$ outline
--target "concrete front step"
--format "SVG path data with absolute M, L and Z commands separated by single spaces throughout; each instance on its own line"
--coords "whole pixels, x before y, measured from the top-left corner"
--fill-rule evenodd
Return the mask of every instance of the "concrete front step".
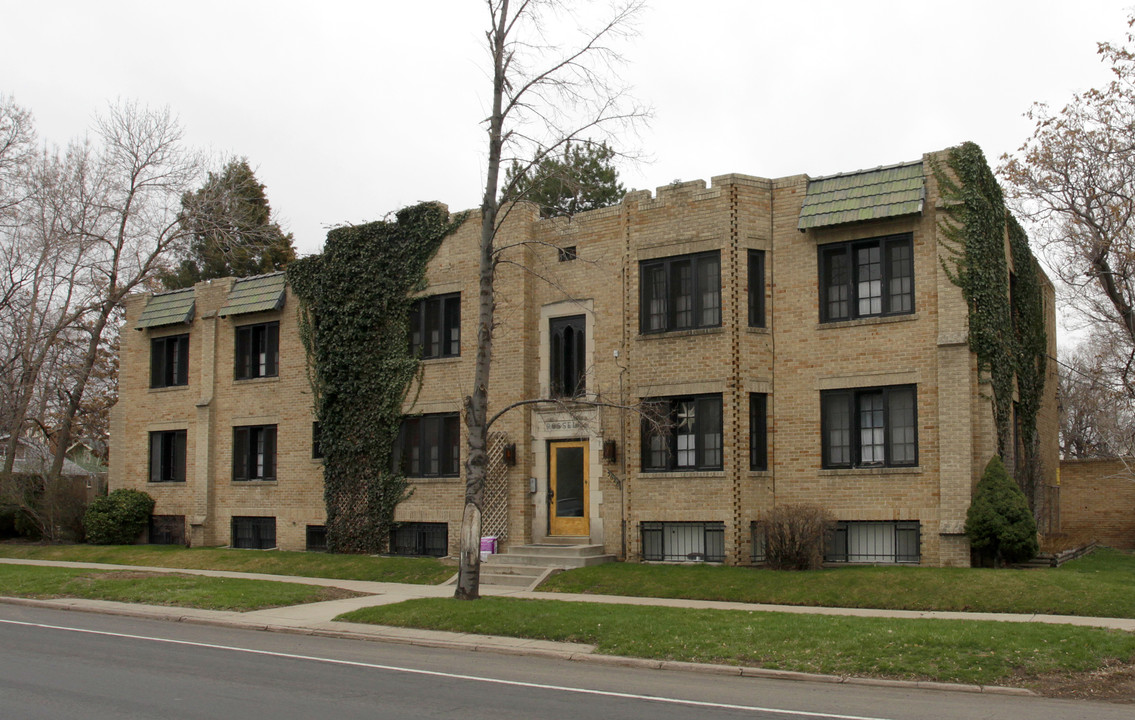
M 602 545 L 580 545 L 574 546 L 535 544 L 509 548 L 506 552 L 489 556 L 482 564 L 490 566 L 506 565 L 511 566 L 532 566 L 542 568 L 569 569 L 599 564 L 614 561 L 616 557 L 605 553 Z
M 604 554 L 604 546 L 596 544 L 567 544 L 551 542 L 549 543 L 536 543 L 520 546 L 510 547 L 504 554 L 516 554 L 528 556 L 544 556 L 553 558 L 570 557 L 584 557 Z
M 517 575 L 532 578 L 540 576 L 547 568 L 535 565 L 518 564 L 514 564 L 506 562 L 494 562 L 482 561 L 481 570 L 482 575 L 486 574 L 501 575 Z
M 504 553 L 491 555 L 482 561 L 481 582 L 494 585 L 530 586 L 547 576 L 549 572 L 577 568 L 614 561 L 616 556 L 605 554 L 602 545 L 585 544 L 569 545 L 562 542 L 552 542 L 510 547 Z
M 544 569 L 541 569 L 541 573 L 537 576 L 533 576 L 513 574 L 500 574 L 493 572 L 487 572 L 483 569 L 480 576 L 480 584 L 485 585 L 506 586 L 515 587 L 528 588 L 537 582 L 543 574 Z
M 482 562 L 480 579 L 482 584 L 529 588 L 533 587 L 550 574 L 559 570 L 538 565 L 510 563 L 508 555 L 495 555 Z
M 572 569 L 611 562 L 616 559 L 614 555 L 562 556 L 532 555 L 515 552 L 491 556 L 481 564 L 496 565 L 500 564 L 517 565 L 525 565 L 543 568 Z

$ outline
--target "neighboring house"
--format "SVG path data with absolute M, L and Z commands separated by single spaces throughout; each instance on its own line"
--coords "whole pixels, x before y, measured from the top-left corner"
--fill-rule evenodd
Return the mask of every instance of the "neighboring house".
M 52 453 L 48 447 L 41 442 L 21 437 L 17 441 L 16 455 L 13 464 L 13 475 L 45 475 L 50 471 L 53 460 Z M 61 472 L 62 477 L 70 479 L 82 479 L 85 483 L 94 473 L 79 464 L 65 457 Z M 10 435 L 0 436 L 0 466 L 2 466 L 5 456 L 5 451 Z
M 88 471 L 94 473 L 106 473 L 108 468 L 106 461 L 106 446 L 102 442 L 85 440 L 73 443 L 66 451 L 66 458 Z
M 727 176 L 630 193 L 619 206 L 543 221 L 529 207 L 515 208 L 497 241 L 513 262 L 500 264 L 489 414 L 521 399 L 560 398 L 560 402 L 511 409 L 493 427 L 483 532 L 508 545 L 575 540 L 632 560 L 753 562 L 761 560 L 760 523 L 775 505 L 820 503 L 840 521 L 827 558 L 832 561 L 969 565 L 970 552 L 962 530 L 973 487 L 996 445 L 989 394 L 967 344 L 967 304 L 943 267 L 938 189 L 928 155 L 918 162 L 825 178 Z M 195 543 L 316 550 L 325 542 L 321 466 L 303 349 L 297 333 L 296 302 L 280 274 L 200 283 L 190 290 L 128 299 L 118 400 L 112 415 L 111 487 L 140 487 L 156 497 L 158 520 Z M 398 455 L 415 492 L 397 508 L 392 551 L 419 554 L 455 553 L 463 505 L 461 398 L 471 383 L 475 342 L 479 220 L 474 216 L 446 240 L 428 266 L 427 286 L 411 313 L 412 342 L 423 358 L 421 387 L 410 392 Z M 1056 471 L 1055 377 L 1051 372 L 1039 425 L 1045 469 Z M 633 410 L 646 404 L 668 419 L 658 431 Z M 1052 287 L 1043 279 L 1050 343 L 1055 357 Z
M 87 499 L 88 503 L 96 497 L 107 495 L 108 478 L 107 447 L 105 443 L 95 440 L 83 440 L 74 443 L 69 447 L 65 455 L 66 459 L 89 473 Z
M 42 505 L 46 500 L 54 509 L 61 526 L 77 526 L 87 505 L 100 491 L 102 478 L 68 459 L 64 458 L 59 483 L 47 488 L 41 480 L 50 472 L 54 455 L 45 443 L 21 436 L 17 441 L 17 445 L 10 486 L 0 487 L 0 508 L 7 503 L 17 506 L 27 503 L 33 505 Z M 0 437 L 0 468 L 4 466 L 9 435 Z

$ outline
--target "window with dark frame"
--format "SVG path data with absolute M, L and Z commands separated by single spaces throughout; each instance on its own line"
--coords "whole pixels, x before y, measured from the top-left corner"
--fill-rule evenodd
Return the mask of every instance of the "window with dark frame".
M 765 279 L 765 252 L 761 250 L 748 250 L 748 323 L 750 327 L 758 327 L 762 328 L 766 326 L 766 319 L 765 296 L 766 292 Z
M 834 322 L 859 318 L 913 313 L 913 246 L 912 233 L 826 245 L 819 247 L 820 322 Z
M 188 384 L 189 344 L 189 334 L 182 334 L 155 338 L 151 339 L 151 388 L 158 388 L 178 386 L 184 386 Z
M 644 561 L 689 562 L 723 562 L 725 558 L 724 543 L 724 522 L 642 522 L 640 526 Z
M 398 442 L 393 453 L 393 464 L 406 477 L 457 477 L 460 472 L 460 428 L 458 413 L 444 413 L 403 418 Z
M 321 447 L 320 432 L 320 421 L 312 421 L 312 459 L 323 459 L 323 452 Z
M 647 399 L 648 410 L 642 425 L 642 466 L 644 471 L 701 470 L 721 470 L 723 465 L 722 422 L 722 396 L 717 394 L 685 397 Z
M 425 359 L 460 356 L 460 292 L 419 299 L 412 304 L 410 316 L 410 347 L 411 353 Z
M 821 391 L 822 461 L 823 468 L 882 467 L 915 466 L 918 461 L 916 406 L 916 389 L 913 385 Z
M 568 262 L 577 259 L 578 255 L 576 246 L 570 246 L 558 248 L 558 258 L 559 262 Z
M 306 551 L 319 552 L 323 552 L 327 551 L 327 533 L 325 525 L 307 525 L 305 529 L 305 547 Z
M 824 558 L 826 562 L 855 563 L 920 563 L 920 521 L 840 521 L 829 536 Z
M 276 481 L 277 425 L 265 425 L 263 426 L 242 426 L 233 428 L 233 456 L 232 479 L 236 481 Z
M 164 482 L 186 482 L 186 455 L 187 429 L 149 432 L 149 482 L 153 483 Z
M 767 393 L 750 393 L 749 419 L 750 423 L 750 470 L 757 471 L 764 471 L 768 469 L 767 424 Z
M 235 329 L 235 355 L 234 378 L 238 380 L 278 376 L 279 352 L 279 322 L 271 322 L 251 325 L 240 326 Z
M 257 549 L 271 549 L 276 547 L 276 518 L 259 516 L 233 516 L 231 523 L 231 544 L 234 548 Z
M 720 252 L 711 252 L 650 260 L 640 262 L 640 332 L 644 334 L 699 328 L 721 326 L 721 299 Z
M 754 565 L 766 563 L 767 559 L 767 536 L 768 534 L 766 524 L 760 521 L 750 521 L 750 540 L 751 544 L 750 559 Z
M 148 538 L 149 544 L 158 545 L 185 545 L 185 515 L 152 515 L 149 524 Z
M 393 555 L 443 557 L 448 554 L 448 524 L 443 522 L 407 522 L 397 524 L 392 528 L 390 538 L 390 550 Z
M 550 321 L 550 386 L 553 397 L 576 397 L 585 393 L 586 361 L 586 346 L 585 315 L 563 318 L 554 318 Z

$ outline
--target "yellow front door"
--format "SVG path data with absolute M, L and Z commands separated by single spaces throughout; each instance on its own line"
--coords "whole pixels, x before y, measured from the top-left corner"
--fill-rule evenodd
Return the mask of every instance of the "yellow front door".
M 549 535 L 589 536 L 588 508 L 589 504 L 588 440 L 551 442 L 549 446 Z

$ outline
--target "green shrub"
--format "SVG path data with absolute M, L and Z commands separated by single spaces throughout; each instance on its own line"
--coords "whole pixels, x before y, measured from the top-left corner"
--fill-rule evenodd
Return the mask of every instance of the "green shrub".
M 977 487 L 967 515 L 965 530 L 973 549 L 984 555 L 993 559 L 996 565 L 1027 561 L 1038 553 L 1035 521 L 1024 494 L 1010 477 L 999 456 L 994 456 L 989 462 Z
M 89 506 L 84 517 L 84 521 L 88 543 L 105 545 L 114 544 L 132 544 L 147 526 L 155 504 L 154 499 L 146 493 L 131 489 L 118 489 L 103 497 L 96 498 Z

